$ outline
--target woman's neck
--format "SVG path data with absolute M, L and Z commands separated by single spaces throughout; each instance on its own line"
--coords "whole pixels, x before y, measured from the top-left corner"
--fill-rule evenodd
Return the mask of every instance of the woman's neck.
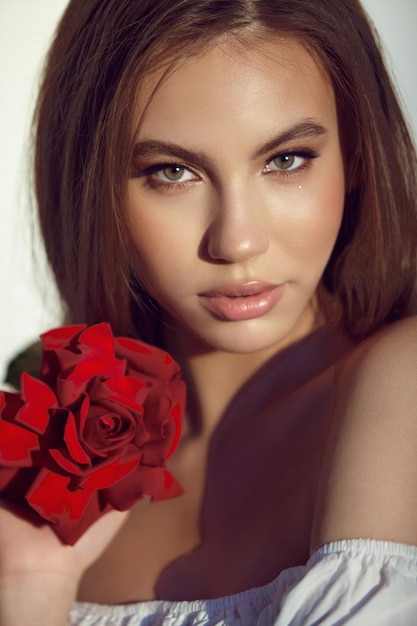
M 197 343 L 193 337 L 180 330 L 173 330 L 171 323 L 166 331 L 165 347 L 181 365 L 188 392 L 187 411 L 188 418 L 184 434 L 194 436 L 210 437 L 233 399 L 251 378 L 271 359 L 314 332 L 322 325 L 313 314 L 307 317 L 283 340 L 259 351 L 248 353 L 236 353 L 220 351 L 209 346 Z

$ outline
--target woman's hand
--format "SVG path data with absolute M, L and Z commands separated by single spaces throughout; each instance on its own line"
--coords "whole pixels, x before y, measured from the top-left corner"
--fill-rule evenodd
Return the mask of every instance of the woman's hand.
M 0 626 L 58 626 L 67 624 L 69 611 L 76 596 L 78 584 L 83 573 L 102 553 L 120 528 L 128 512 L 113 511 L 103 516 L 89 528 L 74 546 L 65 545 L 58 538 L 49 525 L 43 523 L 18 509 L 3 502 L 0 507 Z

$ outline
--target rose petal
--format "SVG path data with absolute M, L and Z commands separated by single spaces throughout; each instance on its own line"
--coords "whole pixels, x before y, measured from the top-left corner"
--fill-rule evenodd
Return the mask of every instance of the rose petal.
M 176 404 L 171 411 L 171 416 L 174 426 L 174 432 L 172 441 L 171 446 L 168 451 L 166 455 L 166 459 L 170 458 L 170 457 L 176 449 L 181 437 L 182 419 L 182 408 L 180 404 Z
M 91 379 L 96 376 L 103 377 L 124 376 L 126 363 L 114 356 L 114 339 L 108 324 L 103 323 L 88 327 L 84 326 L 72 327 L 80 332 L 70 335 L 67 343 L 63 342 L 53 351 L 46 352 L 42 368 L 42 376 L 47 382 L 56 386 L 59 403 L 64 406 L 68 406 L 78 399 L 79 395 L 84 392 Z M 54 360 L 59 362 L 54 368 Z M 52 377 L 55 372 L 55 379 Z
M 70 412 L 68 416 L 67 422 L 65 427 L 64 438 L 69 453 L 74 460 L 78 463 L 91 465 L 91 460 L 80 443 L 77 425 L 74 415 Z M 88 398 L 86 398 L 86 402 L 82 404 L 88 403 Z
M 149 393 L 144 404 L 144 421 L 145 427 L 152 439 L 160 440 L 160 439 L 164 438 L 163 426 L 169 419 L 172 408 L 172 401 L 170 396 L 167 392 L 167 384 L 160 381 L 156 381 Z
M 153 351 L 158 351 L 158 349 L 143 342 L 125 337 L 116 337 L 115 340 L 116 347 L 121 347 L 137 355 L 141 355 L 145 354 L 151 356 Z
M 119 377 L 124 375 L 125 371 L 125 361 L 112 358 L 85 357 L 77 364 L 69 375 L 65 377 L 65 380 L 72 382 L 75 387 L 79 386 L 83 383 L 87 382 L 96 376 L 104 378 L 111 377 Z
M 79 325 L 75 325 L 62 327 L 53 329 L 41 335 L 40 336 L 44 350 L 58 350 L 67 346 L 72 339 L 83 330 L 86 326 L 84 323 Z
M 57 394 L 59 403 L 65 406 L 69 406 L 78 399 L 80 395 L 86 391 L 89 384 L 94 377 L 106 378 L 113 377 L 120 377 L 124 375 L 126 365 L 124 361 L 111 358 L 102 359 L 85 356 L 70 372 L 64 376 L 59 376 L 57 380 Z
M 38 436 L 34 433 L 19 426 L 9 422 L 0 421 L 0 465 L 12 467 L 30 467 L 32 463 L 31 452 L 39 449 L 39 443 Z
M 118 396 L 109 395 L 106 399 L 114 408 L 117 413 L 117 406 L 121 406 L 130 409 L 138 414 L 139 418 L 142 419 L 144 409 L 143 405 L 131 400 L 127 397 L 125 398 Z
M 156 502 L 162 500 L 176 497 L 184 493 L 184 491 L 180 484 L 177 481 L 170 471 L 165 468 L 158 474 L 162 475 L 162 481 L 157 483 L 154 479 L 154 488 L 153 493 L 150 494 L 152 501 Z M 159 468 L 153 468 L 156 469 L 161 469 Z
M 49 409 L 57 406 L 56 402 L 56 398 L 54 394 L 47 385 L 24 372 L 21 377 L 22 397 L 25 402 L 25 406 L 20 409 L 16 416 L 16 421 L 20 423 L 24 424 L 39 434 L 43 434 L 48 426 L 49 418 L 48 408 Z
M 169 380 L 175 376 L 179 376 L 180 372 L 179 365 L 172 358 L 168 356 L 166 352 L 154 346 L 151 346 L 142 342 L 124 337 L 117 337 L 115 340 L 115 353 L 117 357 L 127 359 L 128 362 L 126 374 L 130 375 L 134 375 L 135 369 L 140 377 L 142 373 L 165 380 Z
M 4 496 L 4 492 L 12 481 L 19 473 L 19 468 L 9 468 L 1 467 L 0 472 L 0 492 L 3 498 Z M 13 496 L 18 495 L 15 483 L 13 486 Z
M 90 401 L 89 396 L 85 394 L 80 407 L 79 412 L 79 431 L 82 432 L 82 429 L 83 430 L 88 417 L 88 414 L 90 406 Z
M 164 466 L 166 460 L 167 452 L 170 446 L 170 441 L 163 439 L 158 440 L 151 440 L 141 447 L 142 453 L 142 464 L 154 467 L 160 466 Z
M 127 415 L 121 414 L 125 411 L 122 407 L 118 407 L 116 411 L 103 412 L 103 408 L 93 406 L 85 428 L 80 436 L 83 445 L 88 453 L 95 457 L 107 457 L 115 451 L 119 451 L 131 443 L 135 436 L 137 426 L 128 412 Z
M 129 444 L 141 424 L 142 406 L 135 407 L 139 415 L 132 414 L 131 410 L 121 404 L 119 397 L 117 403 L 105 396 L 107 390 L 103 383 L 95 381 L 91 390 L 91 401 L 87 395 L 81 406 L 78 417 L 79 422 L 78 437 L 86 452 L 94 457 L 99 456 L 104 457 L 114 450 Z M 113 429 L 104 428 L 105 422 L 113 424 Z M 92 401 L 96 400 L 97 404 Z
M 123 414 L 126 414 L 126 408 L 130 414 L 130 409 L 141 417 L 143 413 L 143 404 L 149 393 L 149 387 L 144 381 L 138 378 L 124 376 L 120 377 L 114 377 L 104 381 L 96 378 L 88 390 L 88 395 L 92 404 L 104 407 L 108 410 L 118 412 L 118 407 L 124 408 Z
M 39 473 L 28 493 L 26 499 L 30 506 L 42 517 L 53 523 L 59 523 L 61 517 L 65 516 L 73 520 L 78 520 L 82 515 L 92 494 L 90 490 L 69 491 L 68 486 L 71 480 L 67 477 L 58 475 L 43 468 Z
M 76 542 L 91 525 L 112 508 L 107 504 L 102 504 L 98 496 L 97 492 L 92 492 L 91 497 L 80 518 L 75 520 L 70 520 L 66 514 L 60 516 L 59 523 L 51 526 L 55 533 L 61 540 L 67 544 L 74 545 Z
M 0 392 L 0 418 L 8 422 L 13 423 L 16 415 L 19 411 L 24 405 L 24 402 L 21 397 L 19 393 L 15 392 Z
M 80 333 L 87 325 L 78 325 L 54 329 L 40 336 L 44 347 L 40 371 L 40 378 L 55 390 L 57 377 L 67 370 L 72 368 L 82 359 L 82 355 L 77 348 L 77 339 Z
M 126 510 L 132 507 L 143 495 L 147 495 L 151 497 L 152 501 L 159 501 L 165 499 L 173 498 L 183 494 L 184 490 L 172 475 L 168 469 L 160 467 L 151 467 L 139 465 L 136 471 L 133 472 L 115 485 L 106 489 L 104 493 L 106 500 L 110 503 L 112 507 L 118 510 Z
M 105 388 L 123 397 L 123 401 L 128 399 L 136 403 L 138 399 L 138 395 L 143 395 L 143 391 L 147 391 L 148 387 L 143 380 L 130 376 L 122 376 L 120 377 L 114 377 L 104 382 L 103 384 Z
M 80 334 L 79 343 L 87 349 L 83 349 L 83 354 L 94 354 L 103 356 L 114 357 L 114 338 L 110 327 L 108 323 L 100 323 L 88 327 Z
M 113 485 L 134 471 L 138 465 L 141 456 L 139 451 L 131 447 L 130 449 L 131 453 L 128 455 L 126 453 L 115 458 L 111 464 L 101 466 L 96 470 L 88 475 L 85 479 L 81 480 L 80 484 L 83 488 L 92 489 L 104 489 Z M 126 461 L 125 462 L 126 456 L 130 456 L 130 460 Z
M 67 450 L 63 449 L 50 449 L 49 452 L 50 456 L 52 457 L 59 467 L 70 475 L 73 475 L 78 477 L 83 475 L 84 471 L 79 465 L 72 460 L 68 456 Z M 91 466 L 91 460 L 90 463 Z

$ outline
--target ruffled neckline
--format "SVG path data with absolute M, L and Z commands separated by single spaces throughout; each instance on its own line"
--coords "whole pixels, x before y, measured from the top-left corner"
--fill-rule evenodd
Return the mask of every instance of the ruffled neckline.
M 108 619 L 119 619 L 133 615 L 138 618 L 159 614 L 168 614 L 173 617 L 201 613 L 212 615 L 231 610 L 246 604 L 250 604 L 252 608 L 262 610 L 267 603 L 282 597 L 286 591 L 300 580 L 306 572 L 325 557 L 337 557 L 341 554 L 352 555 L 374 556 L 381 559 L 394 558 L 409 560 L 414 564 L 417 571 L 417 546 L 390 541 L 371 539 L 347 539 L 331 542 L 322 546 L 312 554 L 305 565 L 294 566 L 281 571 L 275 579 L 264 585 L 233 594 L 218 598 L 183 601 L 153 600 L 128 603 L 121 605 L 111 605 L 88 602 L 74 602 L 73 613 L 86 616 L 90 618 L 104 616 Z

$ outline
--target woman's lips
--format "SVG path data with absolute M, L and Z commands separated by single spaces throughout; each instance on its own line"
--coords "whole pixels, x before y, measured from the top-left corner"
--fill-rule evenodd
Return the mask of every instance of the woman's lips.
M 218 318 L 227 321 L 238 321 L 251 319 L 259 317 L 267 313 L 275 306 L 282 296 L 286 284 L 277 285 L 258 281 L 248 283 L 224 285 L 204 293 L 199 294 L 200 299 L 204 307 Z

